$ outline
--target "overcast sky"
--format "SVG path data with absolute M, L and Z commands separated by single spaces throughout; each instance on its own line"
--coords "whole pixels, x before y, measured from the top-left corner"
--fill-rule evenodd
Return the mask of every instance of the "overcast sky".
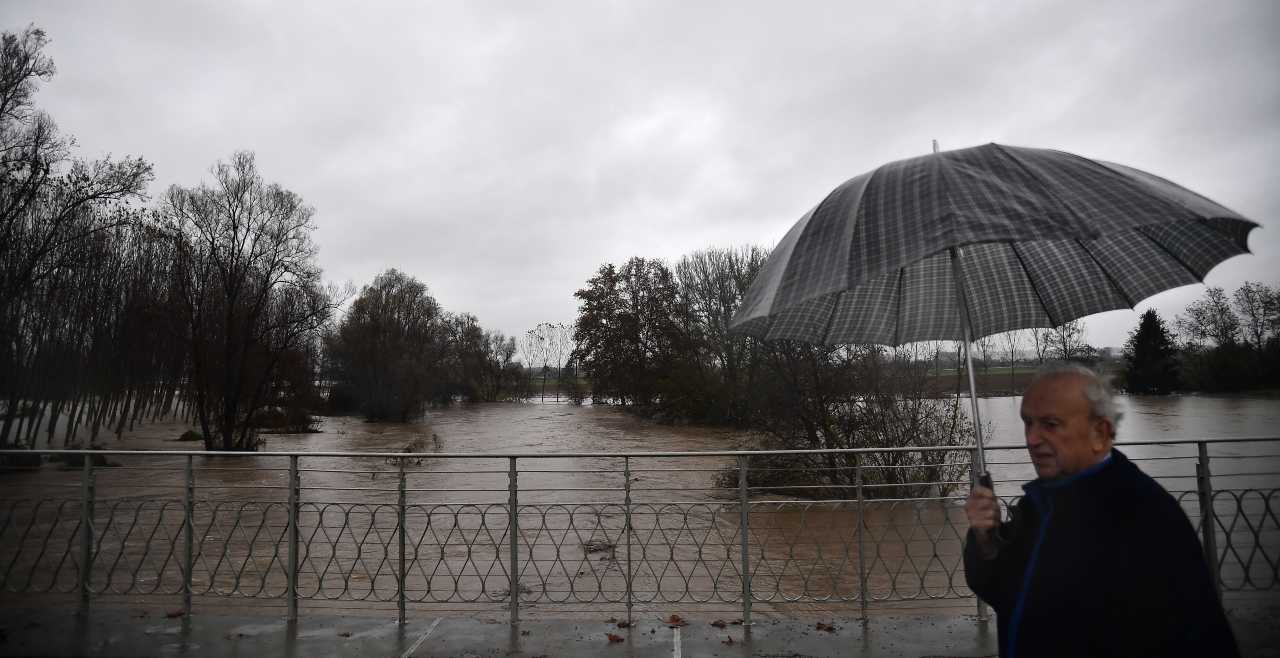
M 37 96 L 37 103 L 79 142 L 78 156 L 141 155 L 156 165 L 153 191 L 210 180 L 209 168 L 238 149 L 255 150 L 263 176 L 300 194 L 314 209 L 321 264 L 330 280 L 364 285 L 385 268 L 397 267 L 425 282 L 447 310 L 473 312 L 486 327 L 516 335 L 542 321 L 571 323 L 577 313 L 573 294 L 601 264 L 637 255 L 669 259 L 709 246 L 773 245 L 799 217 L 839 183 L 885 162 L 927 153 L 934 138 L 947 150 L 992 142 L 1054 148 L 1146 169 L 1196 190 L 1264 225 L 1250 236 L 1252 252 L 1215 268 L 1206 282 L 1232 289 L 1248 278 L 1280 285 L 1280 45 L 1280 3 L 1266 1 L 1056 2 L 574 2 L 4 2 L 0 27 L 13 32 L 32 22 L 48 31 L 58 74 Z M 1121 310 L 1089 318 L 1089 338 L 1095 345 L 1121 345 L 1137 316 Z M 1168 319 L 1204 290 L 1190 285 L 1149 299 Z

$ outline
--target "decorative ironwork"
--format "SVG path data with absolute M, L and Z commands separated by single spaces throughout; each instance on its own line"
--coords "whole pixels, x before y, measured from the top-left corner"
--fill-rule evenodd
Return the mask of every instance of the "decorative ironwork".
M 706 605 L 737 608 L 749 625 L 753 603 L 784 611 L 789 606 L 840 606 L 859 611 L 885 603 L 972 598 L 964 582 L 962 550 L 965 533 L 962 481 L 944 467 L 935 481 L 893 481 L 891 492 L 931 490 L 940 495 L 880 498 L 863 471 L 891 467 L 853 455 L 792 452 L 854 471 L 837 486 L 818 486 L 801 499 L 792 473 L 785 488 L 749 484 L 756 471 L 779 468 L 775 459 L 752 471 L 753 453 L 644 453 L 564 455 L 415 455 L 413 461 L 383 454 L 299 453 L 293 454 L 107 453 L 123 465 L 105 468 L 79 452 L 83 470 L 41 469 L 10 473 L 0 485 L 0 592 L 10 595 L 80 594 L 83 605 L 106 595 L 179 596 L 189 611 L 192 597 L 282 600 L 294 616 L 299 601 L 345 601 L 395 605 L 402 620 L 408 605 L 468 605 L 509 610 L 514 620 L 524 607 L 597 606 L 612 608 Z M 1234 443 L 1226 454 L 1210 456 L 1209 450 L 1231 440 L 1169 445 L 1154 451 L 1144 465 L 1172 490 L 1203 538 L 1222 591 L 1280 590 L 1280 494 L 1269 471 L 1232 469 L 1247 457 L 1276 460 L 1280 439 Z M 995 484 L 1005 503 L 1013 503 L 1020 461 L 991 461 L 993 471 L 1007 465 L 1008 478 Z M 467 475 L 467 487 L 438 487 L 443 477 Z M 670 486 L 644 487 L 646 474 L 661 475 Z M 710 468 L 680 468 L 681 460 L 713 461 Z M 931 461 L 964 470 L 968 461 Z M 948 448 L 947 460 L 968 453 L 962 448 Z M 992 445 L 992 455 L 1018 448 Z M 390 466 L 394 477 L 377 480 Z

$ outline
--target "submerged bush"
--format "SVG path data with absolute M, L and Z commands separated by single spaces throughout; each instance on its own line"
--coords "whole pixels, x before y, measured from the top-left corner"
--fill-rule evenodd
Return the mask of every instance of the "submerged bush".
M 968 401 L 957 397 L 937 397 L 930 390 L 927 366 L 911 348 L 890 351 L 876 347 L 821 347 L 794 344 L 777 346 L 769 365 L 776 375 L 760 385 L 766 388 L 766 404 L 756 408 L 751 424 L 764 435 L 761 450 L 889 449 L 881 452 L 752 456 L 748 466 L 748 486 L 776 487 L 769 492 L 811 498 L 857 498 L 857 467 L 861 465 L 862 495 L 866 498 L 907 498 L 946 495 L 968 478 L 968 458 L 964 450 L 911 450 L 916 448 L 970 445 L 974 426 L 962 406 Z M 721 474 L 720 485 L 737 487 L 737 468 Z

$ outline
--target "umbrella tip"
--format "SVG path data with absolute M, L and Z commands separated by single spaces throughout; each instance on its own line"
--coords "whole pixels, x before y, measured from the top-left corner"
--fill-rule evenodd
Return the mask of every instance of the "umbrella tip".
M 934 154 L 938 153 L 939 151 L 939 147 L 937 139 L 933 139 L 932 142 L 932 150 Z

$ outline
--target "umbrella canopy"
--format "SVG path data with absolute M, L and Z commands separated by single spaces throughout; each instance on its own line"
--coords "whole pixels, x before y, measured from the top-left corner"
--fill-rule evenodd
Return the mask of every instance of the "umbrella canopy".
M 868 343 L 893 345 L 926 340 L 964 340 L 975 431 L 974 478 L 989 487 L 969 342 L 983 336 L 1021 328 L 1052 327 L 1097 312 L 1135 306 L 1141 299 L 1170 288 L 1201 281 L 1211 268 L 1231 256 L 1247 253 L 1247 235 L 1257 224 L 1208 199 L 1154 175 L 1120 165 L 1088 159 L 1060 151 L 991 144 L 892 162 L 847 181 L 798 221 L 775 248 L 747 292 L 729 329 L 766 339 L 793 339 L 823 344 Z
M 1120 165 L 1088 159 L 1060 151 L 991 144 L 892 162 L 845 182 L 799 220 L 773 250 L 730 325 L 736 331 L 766 339 L 794 339 L 823 344 L 866 343 L 893 345 L 926 340 L 969 340 L 1014 329 L 1055 326 L 1096 312 L 1132 307 L 1144 298 L 1167 289 L 1201 281 L 1210 269 L 1230 256 L 1247 253 L 1247 235 L 1257 224 L 1208 199 L 1154 175 Z

